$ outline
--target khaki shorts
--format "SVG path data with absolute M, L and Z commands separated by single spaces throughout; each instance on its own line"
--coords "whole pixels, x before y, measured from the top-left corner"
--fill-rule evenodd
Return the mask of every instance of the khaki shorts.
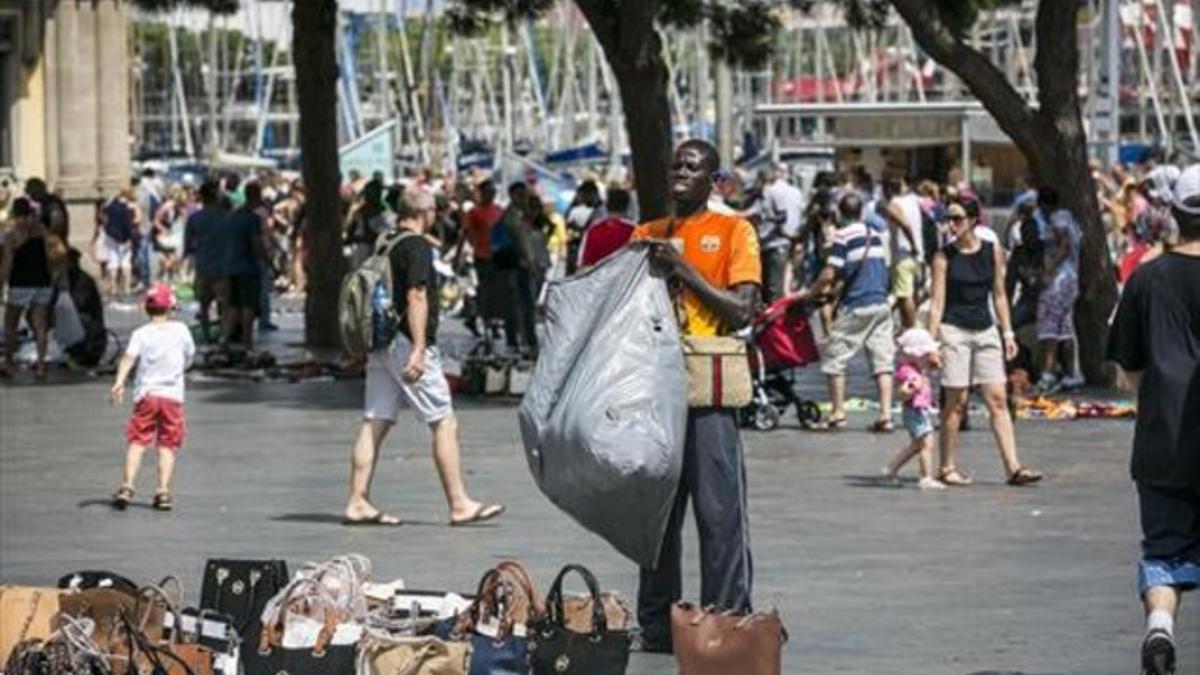
M 1004 384 L 1007 380 L 1003 346 L 999 330 L 995 327 L 975 331 L 945 324 L 941 325 L 942 361 L 941 386 L 958 389 L 987 384 Z
M 893 372 L 895 349 L 890 305 L 885 303 L 841 311 L 833 325 L 828 343 L 824 349 L 822 371 L 826 375 L 843 375 L 851 359 L 862 349 L 866 350 L 873 375 L 887 374 Z
M 915 298 L 916 287 L 921 268 L 916 258 L 908 257 L 895 264 L 891 271 L 891 294 L 897 298 Z

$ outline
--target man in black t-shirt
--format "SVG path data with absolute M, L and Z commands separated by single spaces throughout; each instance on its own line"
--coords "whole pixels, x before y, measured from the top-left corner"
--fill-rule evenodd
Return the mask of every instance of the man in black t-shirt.
M 1178 224 L 1181 243 L 1163 256 L 1140 267 L 1128 281 L 1109 337 L 1108 356 L 1119 364 L 1138 393 L 1138 415 L 1132 459 L 1132 474 L 1138 488 L 1143 534 L 1143 556 L 1139 568 L 1139 585 L 1147 617 L 1147 628 L 1142 647 L 1143 672 L 1155 675 L 1175 672 L 1174 624 L 1182 592 L 1200 586 L 1200 163 L 1183 171 L 1174 188 L 1173 214 Z
M 343 520 L 346 525 L 401 525 L 402 520 L 375 507 L 368 496 L 379 449 L 404 401 L 430 429 L 433 436 L 433 455 L 448 505 L 450 525 L 459 526 L 493 519 L 504 512 L 503 505 L 479 503 L 469 497 L 462 479 L 457 423 L 453 410 L 449 386 L 444 374 L 436 341 L 438 322 L 437 279 L 433 264 L 434 249 L 426 236 L 437 215 L 433 196 L 425 190 L 410 190 L 396 205 L 399 232 L 388 234 L 389 256 L 393 282 L 392 299 L 400 330 L 386 350 L 370 354 L 367 364 L 363 423 L 351 454 L 352 467 L 350 493 Z

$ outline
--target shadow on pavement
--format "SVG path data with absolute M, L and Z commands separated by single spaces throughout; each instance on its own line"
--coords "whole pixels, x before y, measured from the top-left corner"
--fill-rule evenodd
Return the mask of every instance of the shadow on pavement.
M 335 525 L 351 531 L 356 530 L 379 530 L 400 529 L 411 526 L 424 527 L 437 527 L 445 525 L 439 522 L 403 519 L 401 525 L 355 525 L 351 526 L 343 524 L 343 518 L 340 514 L 324 513 L 288 513 L 271 517 L 270 520 L 278 522 Z
M 111 498 L 93 498 L 82 500 L 77 503 L 77 508 L 81 509 L 85 508 L 101 506 L 109 509 L 113 509 Z M 153 506 L 149 503 L 130 502 L 126 508 L 129 509 L 141 509 L 149 511 L 154 511 Z

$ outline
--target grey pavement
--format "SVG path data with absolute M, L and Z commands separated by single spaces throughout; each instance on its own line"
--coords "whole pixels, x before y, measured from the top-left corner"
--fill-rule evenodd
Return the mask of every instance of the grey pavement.
M 1129 421 L 1023 422 L 1017 430 L 1024 460 L 1048 472 L 1044 486 L 1005 488 L 990 434 L 978 431 L 965 434 L 962 464 L 981 478 L 977 486 L 938 493 L 879 487 L 872 477 L 905 438 L 853 430 L 839 434 L 803 433 L 790 419 L 780 431 L 745 434 L 758 608 L 778 608 L 790 632 L 783 672 L 948 675 L 992 673 L 1083 674 L 1136 673 L 1141 617 L 1134 590 L 1138 534 L 1135 497 L 1126 466 L 1133 424 Z M 129 412 L 106 404 L 108 381 L 58 373 L 50 384 L 0 383 L 0 583 L 49 584 L 66 571 L 104 567 L 147 582 L 169 573 L 182 576 L 194 601 L 207 557 L 280 557 L 294 564 L 354 551 L 372 558 L 375 579 L 403 578 L 411 588 L 470 590 L 482 572 L 501 557 L 525 560 L 543 591 L 561 564 L 578 560 L 593 568 L 605 586 L 632 598 L 636 583 L 635 567 L 553 507 L 534 487 L 521 451 L 514 401 L 458 400 L 468 486 L 480 498 L 504 502 L 510 509 L 502 521 L 469 529 L 450 528 L 428 450 L 428 432 L 406 416 L 388 440 L 372 496 L 381 506 L 413 521 L 397 529 L 341 528 L 339 521 L 346 490 L 348 449 L 361 405 L 361 382 L 253 383 L 190 377 L 188 406 L 189 440 L 179 459 L 175 513 L 165 515 L 143 507 L 116 514 L 105 503 L 117 482 L 123 454 L 122 426 Z M 1200 673 L 1200 611 L 1194 597 L 1186 599 L 1179 624 L 1181 673 Z M 629 671 L 635 675 L 674 673 L 671 659 L 639 655 Z M 695 535 L 687 533 L 687 594 L 697 594 Z M 144 502 L 153 491 L 153 457 L 147 457 L 138 495 Z M 294 330 L 272 339 L 278 347 L 295 340 Z M 868 417 L 855 416 L 851 429 L 865 429 Z M 814 369 L 809 369 L 807 386 L 820 390 Z

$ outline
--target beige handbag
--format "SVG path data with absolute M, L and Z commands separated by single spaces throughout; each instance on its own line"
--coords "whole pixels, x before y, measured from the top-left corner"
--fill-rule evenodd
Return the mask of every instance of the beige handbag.
M 741 338 L 718 336 L 694 336 L 684 335 L 682 341 L 688 388 L 688 407 L 693 408 L 743 408 L 752 402 L 753 391 L 747 344 Z
M 469 672 L 472 647 L 469 641 L 445 641 L 435 637 L 379 637 L 372 635 L 360 648 L 360 663 L 357 675 L 465 675 Z
M 57 627 L 53 622 L 60 609 L 60 597 L 71 591 L 54 588 L 14 586 L 1 586 L 0 591 L 0 664 L 4 663 L 15 646 L 19 643 L 28 639 L 46 640 L 53 634 Z

